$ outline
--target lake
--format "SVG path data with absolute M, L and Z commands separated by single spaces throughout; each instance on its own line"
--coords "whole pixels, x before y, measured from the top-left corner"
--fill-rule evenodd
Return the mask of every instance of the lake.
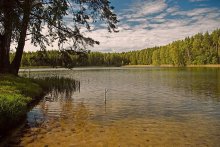
M 75 90 L 70 92 L 62 91 L 50 91 L 27 115 L 26 123 L 14 135 L 10 140 L 10 145 L 31 146 L 92 146 L 123 146 L 121 147 L 133 146 L 220 146 L 220 68 L 137 68 L 76 68 L 72 70 L 52 70 L 54 71 L 47 70 L 41 71 L 40 69 L 29 72 L 31 77 L 41 77 L 56 76 L 72 78 L 78 81 L 79 85 Z

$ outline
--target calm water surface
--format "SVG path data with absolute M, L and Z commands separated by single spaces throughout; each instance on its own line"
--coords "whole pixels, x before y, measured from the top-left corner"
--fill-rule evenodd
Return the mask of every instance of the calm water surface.
M 220 146 L 220 68 L 77 68 L 70 71 L 51 71 L 31 72 L 31 76 L 36 77 L 41 77 L 58 75 L 64 77 L 69 77 L 74 79 L 80 81 L 80 88 L 69 93 L 63 92 L 52 91 L 36 106 L 28 113 L 26 123 L 22 129 L 16 133 L 11 139 L 11 144 L 18 144 L 21 146 L 69 146 L 102 146 L 106 147 L 115 146 L 193 146 Z M 106 90 L 106 102 L 105 99 L 105 88 Z

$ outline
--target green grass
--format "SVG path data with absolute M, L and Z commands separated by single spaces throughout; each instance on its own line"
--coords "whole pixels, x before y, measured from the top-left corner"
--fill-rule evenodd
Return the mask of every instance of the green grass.
M 17 126 L 18 122 L 20 122 L 24 117 L 25 116 L 30 105 L 28 105 L 39 97 L 42 96 L 43 93 L 54 90 L 61 92 L 70 93 L 79 89 L 80 85 L 80 83 L 70 78 L 66 78 L 57 76 L 51 77 L 47 77 L 35 79 L 30 79 L 22 77 L 18 77 L 11 75 L 6 75 L 0 74 L 0 139 L 2 134 L 3 135 L 14 126 L 15 127 Z
M 25 78 L 18 77 L 11 75 L 4 75 L 0 74 L 0 134 L 16 123 L 21 120 L 26 113 L 28 108 L 28 104 L 38 96 L 42 94 L 43 91 L 40 85 L 36 83 L 32 80 Z

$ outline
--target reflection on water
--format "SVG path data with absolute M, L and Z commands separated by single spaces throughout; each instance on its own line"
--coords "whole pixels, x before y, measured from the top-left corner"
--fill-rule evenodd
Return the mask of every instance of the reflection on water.
M 41 102 L 28 113 L 27 122 L 24 128 L 11 138 L 11 145 L 19 143 L 22 146 L 105 146 L 202 146 L 220 146 L 220 70 L 217 68 L 214 69 L 210 68 L 152 68 L 138 69 L 114 68 L 86 69 L 76 69 L 72 71 L 58 71 L 55 73 L 61 77 L 68 77 L 80 81 L 80 91 L 76 87 L 72 92 L 52 90 L 47 94 Z M 49 76 L 49 72 L 36 72 L 31 75 L 43 77 Z M 105 94 L 105 89 L 107 89 L 106 98 L 106 104 L 104 100 Z

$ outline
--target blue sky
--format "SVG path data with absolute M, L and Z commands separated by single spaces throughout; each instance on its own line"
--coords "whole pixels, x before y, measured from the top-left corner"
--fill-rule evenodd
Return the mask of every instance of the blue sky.
M 101 27 L 94 26 L 95 29 L 89 33 L 85 33 L 86 36 L 92 37 L 96 40 L 100 41 L 100 45 L 87 48 L 93 51 L 110 52 L 118 52 L 143 49 L 150 47 L 165 45 L 175 40 L 183 39 L 188 36 L 191 36 L 199 32 L 204 32 L 208 31 L 210 32 L 215 29 L 220 27 L 220 0 L 110 0 L 112 5 L 115 7 L 115 11 L 120 21 L 118 25 L 119 33 L 109 33 L 105 27 L 104 29 L 105 24 L 101 24 Z M 27 44 L 27 47 L 30 48 L 30 44 Z

